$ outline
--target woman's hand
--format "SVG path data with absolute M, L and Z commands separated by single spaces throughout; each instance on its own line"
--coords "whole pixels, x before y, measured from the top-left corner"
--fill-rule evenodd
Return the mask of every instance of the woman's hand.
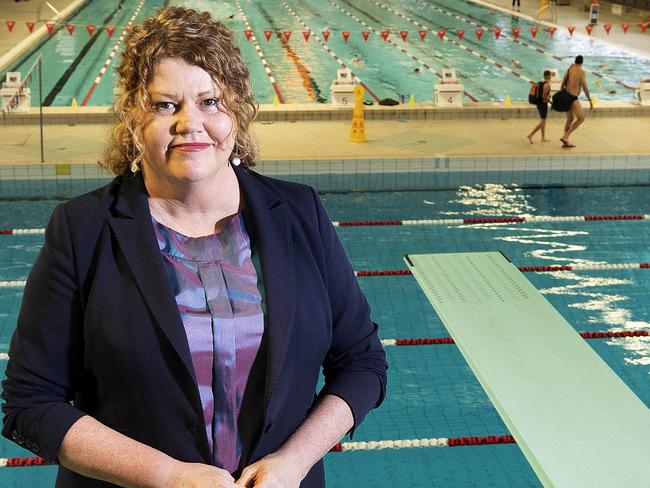
M 238 488 L 229 472 L 214 466 L 198 463 L 189 463 L 179 462 L 173 467 L 170 488 Z
M 266 456 L 245 468 L 242 473 L 241 477 L 235 482 L 239 486 L 262 488 L 298 488 L 302 480 L 307 474 L 301 466 L 300 460 L 292 458 L 277 451 L 276 452 Z

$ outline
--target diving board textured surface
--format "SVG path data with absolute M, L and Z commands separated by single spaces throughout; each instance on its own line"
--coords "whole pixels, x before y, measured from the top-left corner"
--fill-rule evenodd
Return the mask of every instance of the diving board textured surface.
M 605 487 L 650 486 L 650 411 L 522 274 L 499 252 L 406 255 L 405 259 L 410 269 L 541 481 L 547 487 Z

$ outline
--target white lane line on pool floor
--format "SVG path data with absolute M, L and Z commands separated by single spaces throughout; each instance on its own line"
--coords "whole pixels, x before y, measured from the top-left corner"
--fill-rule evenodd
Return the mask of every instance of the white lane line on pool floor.
M 325 44 L 317 33 L 313 31 L 289 5 L 285 1 L 281 0 L 280 1 L 283 5 L 298 22 L 310 33 L 310 37 L 313 37 L 319 44 L 330 56 L 334 58 L 341 67 L 350 69 L 344 61 Z M 355 78 L 360 81 L 360 83 L 369 94 L 377 103 L 380 99 L 361 79 L 354 71 L 350 70 Z
M 387 37 L 383 40 L 392 45 L 406 55 L 417 62 L 426 69 L 441 79 L 442 75 L 409 51 L 403 47 L 402 47 Z M 361 19 L 340 6 L 334 3 L 330 0 L 328 0 L 334 7 L 341 11 L 341 12 L 375 33 L 381 35 L 379 31 L 371 26 Z M 478 102 L 478 100 L 466 91 L 463 93 L 474 102 Z M 454 42 L 454 41 L 444 38 L 445 42 Z
M 240 0 L 236 0 L 236 7 L 243 19 L 247 30 L 250 34 L 250 38 L 253 42 L 258 55 L 264 67 L 265 71 L 276 94 L 280 103 L 284 104 L 285 101 L 279 88 L 276 82 L 270 67 L 255 35 L 247 17 L 244 12 L 239 1 Z
M 535 46 L 525 41 L 509 37 L 505 34 L 500 34 L 504 39 L 512 41 L 546 56 L 562 62 L 562 58 L 537 46 Z M 446 15 L 479 28 L 483 28 L 483 26 L 474 21 L 450 12 L 443 8 L 425 3 L 420 0 L 418 0 L 420 4 L 428 6 Z M 584 70 L 591 73 L 596 76 L 607 80 L 626 88 L 634 90 L 634 87 L 627 84 L 619 80 L 589 69 L 584 66 Z M 563 27 L 551 24 L 551 26 L 559 30 Z
M 500 63 L 495 60 L 476 51 L 452 39 L 450 39 L 444 36 L 439 36 L 443 41 L 452 43 L 452 44 L 493 65 L 512 74 L 512 75 L 533 84 L 535 82 L 518 72 Z M 435 33 L 435 31 L 429 27 L 414 20 L 400 12 L 375 0 L 367 0 L 378 6 L 385 9 L 394 14 L 403 18 L 417 26 L 430 32 Z
M 82 101 L 81 106 L 86 106 L 98 85 L 101 81 L 103 76 L 110 65 L 124 39 L 131 28 L 144 3 L 145 0 L 141 0 L 131 17 L 127 25 L 121 34 L 118 40 L 112 49 L 107 59 L 104 63 L 100 71 L 91 87 Z

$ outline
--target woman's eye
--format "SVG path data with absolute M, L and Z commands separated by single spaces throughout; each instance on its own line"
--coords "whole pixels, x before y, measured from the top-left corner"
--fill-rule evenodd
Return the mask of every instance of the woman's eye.
M 210 98 L 203 101 L 203 105 L 207 107 L 217 107 L 218 103 L 218 100 L 215 98 Z
M 173 110 L 174 108 L 174 104 L 170 102 L 157 102 L 154 104 L 154 108 L 158 111 L 166 111 Z

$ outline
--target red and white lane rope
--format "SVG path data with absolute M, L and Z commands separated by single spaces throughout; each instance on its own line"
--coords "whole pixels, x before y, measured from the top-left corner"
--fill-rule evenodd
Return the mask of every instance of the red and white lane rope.
M 507 40 L 510 40 L 523 46 L 531 49 L 541 54 L 559 61 L 563 61 L 564 60 L 560 57 L 537 46 L 532 45 L 529 43 L 518 38 L 511 38 L 503 33 L 500 36 Z M 483 26 L 472 20 L 451 12 L 443 8 L 420 1 L 421 4 L 426 5 L 443 14 L 482 29 L 483 29 Z M 589 69 L 587 68 L 582 68 L 586 71 L 591 73 L 596 76 L 607 80 L 624 87 L 632 90 L 636 88 L 619 80 Z M 556 24 L 555 29 L 560 28 Z M 490 30 L 486 28 L 483 30 Z
M 452 337 L 433 337 L 430 338 L 396 339 L 385 339 L 381 340 L 382 346 L 386 347 L 399 346 L 437 345 L 450 344 L 456 343 Z M 650 334 L 649 330 L 637 330 L 609 331 L 601 331 L 579 332 L 579 335 L 586 340 L 598 339 L 621 338 L 648 337 Z
M 495 60 L 484 55 L 473 49 L 466 46 L 455 40 L 442 36 L 441 37 L 442 40 L 450 43 L 489 63 L 499 68 L 508 72 L 514 76 L 524 80 L 530 83 L 534 83 L 534 81 L 507 66 L 504 65 Z M 421 29 L 429 31 L 435 34 L 436 32 L 428 26 L 425 25 L 407 16 L 393 8 L 383 4 L 375 0 L 367 0 L 378 6 L 400 17 L 417 26 Z
M 253 42 L 258 55 L 264 67 L 266 73 L 278 99 L 279 103 L 284 104 L 285 102 L 284 98 L 275 80 L 274 76 L 263 52 L 250 24 L 248 19 L 243 10 L 239 1 L 240 0 L 236 0 L 236 7 L 243 19 L 247 30 L 250 34 L 250 38 Z
M 473 436 L 442 438 L 403 439 L 393 440 L 366 441 L 338 443 L 329 451 L 333 453 L 355 451 L 369 451 L 374 450 L 420 448 L 456 447 L 465 446 L 474 446 L 517 443 L 512 435 L 493 435 L 491 436 Z M 0 458 L 0 467 L 11 467 L 44 466 L 56 464 L 37 457 L 22 457 L 20 458 Z
M 279 0 L 287 10 L 303 27 L 305 31 L 310 33 L 310 37 L 314 38 L 319 44 L 341 67 L 350 69 L 344 61 L 328 46 L 325 43 L 318 34 L 310 29 L 309 27 L 301 18 L 284 0 Z M 353 76 L 358 80 L 360 85 L 364 87 L 365 91 L 378 103 L 380 99 L 364 82 L 360 81 L 360 77 L 351 70 Z
M 586 264 L 564 265 L 523 266 L 516 268 L 522 272 L 534 272 L 539 273 L 573 271 L 600 270 L 642 269 L 650 269 L 650 261 L 643 263 L 602 263 Z M 412 274 L 410 270 L 404 269 L 396 270 L 377 270 L 355 271 L 356 277 L 404 276 L 409 276 Z
M 106 61 L 104 63 L 91 87 L 82 101 L 81 106 L 86 106 L 93 94 L 95 90 L 101 81 L 103 76 L 110 65 L 124 39 L 132 26 L 133 22 L 141 10 L 145 0 L 141 0 L 131 17 L 127 25 L 121 34 L 118 40 L 114 46 Z
M 575 271 L 598 270 L 646 269 L 650 269 L 650 262 L 642 263 L 602 263 L 586 264 L 564 265 L 523 266 L 516 268 L 522 272 L 532 272 L 541 273 L 554 272 Z M 404 269 L 399 269 L 395 270 L 370 270 L 354 271 L 355 276 L 360 277 L 406 276 L 410 276 L 412 274 L 410 270 Z M 25 286 L 27 280 L 10 280 L 0 281 L 0 288 L 21 288 Z
M 392 40 L 387 37 L 384 40 L 418 63 L 432 73 L 442 79 L 442 75 L 409 51 Z M 339 5 L 334 3 L 330 0 L 329 0 L 331 4 L 345 15 L 351 18 L 363 26 L 377 35 L 382 35 L 379 31 L 371 26 L 361 19 L 348 11 Z M 463 93 L 474 102 L 478 102 L 478 100 L 466 91 Z M 451 40 L 446 39 L 447 42 L 455 42 Z
M 369 220 L 365 221 L 331 221 L 335 227 L 385 226 L 411 225 L 415 226 L 422 225 L 470 225 L 532 222 L 536 223 L 545 222 L 571 222 L 594 221 L 615 221 L 650 220 L 650 214 L 629 214 L 627 215 L 597 215 L 575 216 L 553 216 L 547 215 L 516 217 L 494 217 L 474 218 L 440 219 L 383 220 L 373 221 Z M 45 228 L 20 228 L 16 229 L 0 229 L 0 235 L 32 235 L 45 233 Z
M 568 222 L 591 221 L 616 221 L 645 220 L 650 219 L 650 215 L 646 214 L 631 214 L 629 215 L 597 215 L 575 216 L 551 216 L 547 215 L 514 217 L 496 217 L 474 218 L 442 219 L 387 220 L 379 221 L 333 221 L 333 226 L 383 226 L 406 225 L 469 225 L 486 224 L 540 222 Z

